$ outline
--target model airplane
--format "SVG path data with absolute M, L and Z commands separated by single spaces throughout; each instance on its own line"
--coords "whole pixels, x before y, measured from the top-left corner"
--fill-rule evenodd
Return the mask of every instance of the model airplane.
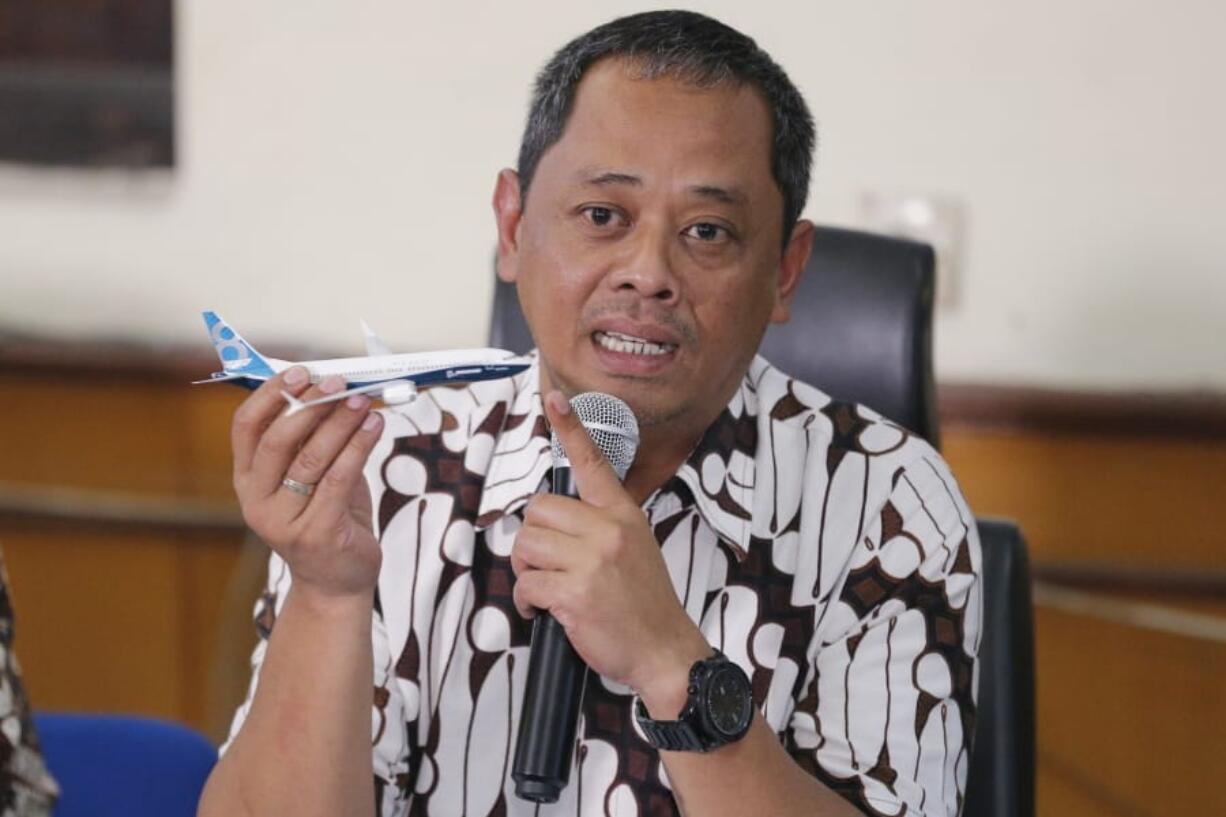
M 302 401 L 287 392 L 281 392 L 290 406 L 288 415 L 315 405 L 341 400 L 355 394 L 371 394 L 389 405 L 406 403 L 416 398 L 418 387 L 441 384 L 472 382 L 513 376 L 529 367 L 531 361 L 506 350 L 490 348 L 423 353 L 393 354 L 366 324 L 362 323 L 368 356 L 299 362 L 293 362 L 263 356 L 213 311 L 204 311 L 203 317 L 213 345 L 222 363 L 222 371 L 213 373 L 210 378 L 195 383 L 231 382 L 253 389 L 285 369 L 298 365 L 307 369 L 313 384 L 333 374 L 343 376 L 349 387 L 343 391 L 308 401 Z

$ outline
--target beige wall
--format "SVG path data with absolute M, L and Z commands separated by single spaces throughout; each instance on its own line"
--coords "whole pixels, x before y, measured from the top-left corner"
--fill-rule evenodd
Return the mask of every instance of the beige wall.
M 394 345 L 408 350 L 475 344 L 484 338 L 493 229 L 488 203 L 495 171 L 513 161 L 532 75 L 553 48 L 596 22 L 643 6 L 630 3 L 578 4 L 447 4 L 212 0 L 177 4 L 179 165 L 172 174 L 70 173 L 0 167 L 0 329 L 119 334 L 203 343 L 196 310 L 217 307 L 255 343 L 291 340 L 358 352 L 357 318 L 364 315 Z M 942 378 L 1113 387 L 1226 387 L 1226 352 L 1216 336 L 1226 321 L 1226 230 L 1222 230 L 1226 109 L 1220 102 L 1226 56 L 1215 40 L 1226 25 L 1226 7 L 1206 1 L 1105 0 L 814 2 L 802 3 L 697 3 L 756 37 L 791 72 L 819 119 L 821 145 L 809 216 L 827 223 L 856 223 L 863 193 L 916 191 L 954 197 L 965 206 L 968 224 L 957 307 L 939 316 L 938 370 Z

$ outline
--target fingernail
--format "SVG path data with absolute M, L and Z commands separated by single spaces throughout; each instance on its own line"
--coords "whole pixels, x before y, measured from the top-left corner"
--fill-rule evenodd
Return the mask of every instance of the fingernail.
M 361 428 L 366 431 L 371 431 L 377 428 L 382 423 L 382 416 L 376 412 L 371 412 L 363 421 Z
M 351 395 L 346 401 L 346 406 L 350 409 L 355 410 L 359 410 L 366 407 L 369 403 L 369 399 L 364 395 Z
M 570 413 L 571 409 L 570 403 L 565 398 L 563 394 L 559 391 L 552 391 L 548 397 L 551 402 L 556 413 L 560 415 L 564 416 Z
M 305 382 L 308 377 L 308 372 L 304 367 L 298 366 L 294 366 L 287 371 L 285 377 L 286 384 L 293 386 L 298 386 Z
M 345 383 L 344 379 L 338 375 L 330 375 L 321 382 L 320 387 L 320 392 L 327 394 L 332 394 L 340 391 L 343 387 Z

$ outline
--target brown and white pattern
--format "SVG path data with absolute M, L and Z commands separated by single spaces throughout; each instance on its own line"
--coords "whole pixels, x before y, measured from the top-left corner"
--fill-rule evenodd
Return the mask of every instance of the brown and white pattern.
M 59 794 L 58 785 L 48 772 L 33 725 L 29 703 L 16 655 L 13 650 L 14 630 L 14 616 L 7 572 L 2 554 L 0 554 L 0 817 L 45 817 L 50 814 Z
M 644 504 L 681 604 L 711 642 L 747 670 L 763 717 L 800 765 L 870 814 L 954 815 L 962 803 L 973 722 L 980 618 L 980 551 L 971 514 L 945 464 L 930 446 L 865 408 L 836 402 L 757 359 L 730 403 L 675 476 Z M 534 367 L 513 379 L 431 391 L 409 407 L 387 411 L 385 431 L 367 469 L 384 556 L 374 617 L 376 686 L 371 717 L 375 780 L 381 815 L 677 815 L 661 759 L 634 728 L 629 690 L 592 674 L 585 692 L 572 781 L 557 804 L 539 808 L 515 798 L 509 772 L 527 667 L 530 627 L 514 610 L 509 556 L 524 504 L 549 475 L 548 442 Z M 268 589 L 256 607 L 262 641 L 254 654 L 255 686 L 267 637 L 291 580 L 283 563 L 273 556 Z M 242 726 L 246 704 L 235 717 L 232 735 Z

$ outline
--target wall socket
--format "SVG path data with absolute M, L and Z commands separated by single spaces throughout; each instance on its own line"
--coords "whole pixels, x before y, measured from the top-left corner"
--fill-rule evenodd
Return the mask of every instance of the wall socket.
M 931 194 L 887 193 L 869 191 L 860 196 L 859 215 L 862 226 L 870 231 L 914 240 L 929 244 L 934 248 L 936 259 L 936 307 L 945 311 L 955 309 L 958 303 L 958 284 L 965 225 L 964 209 L 961 202 L 952 196 Z

